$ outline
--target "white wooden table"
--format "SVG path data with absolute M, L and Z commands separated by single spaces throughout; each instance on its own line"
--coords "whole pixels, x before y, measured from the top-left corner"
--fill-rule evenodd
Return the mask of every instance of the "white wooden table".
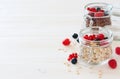
M 83 67 L 78 71 L 77 67 L 72 65 L 69 67 L 64 64 L 65 61 L 66 63 L 66 58 L 68 54 L 58 50 L 59 49 L 64 47 L 61 44 L 62 40 L 67 37 L 69 37 L 75 32 L 79 32 L 82 26 L 83 20 L 83 6 L 89 2 L 81 0 L 0 0 L 0 79 L 99 79 L 98 74 L 100 69 L 106 69 L 104 70 L 106 71 L 102 70 L 103 74 L 101 79 L 116 79 L 120 78 L 120 67 L 117 68 L 119 69 L 111 70 L 106 64 L 104 67 L 100 67 L 96 69 L 91 69 Z M 106 2 L 114 4 L 118 4 L 119 0 L 103 0 Z M 113 47 L 120 45 L 119 41 L 113 43 Z M 119 60 L 120 58 L 118 55 L 117 60 Z M 91 0 L 92 3 L 96 0 Z M 97 0 L 100 1 L 102 0 Z

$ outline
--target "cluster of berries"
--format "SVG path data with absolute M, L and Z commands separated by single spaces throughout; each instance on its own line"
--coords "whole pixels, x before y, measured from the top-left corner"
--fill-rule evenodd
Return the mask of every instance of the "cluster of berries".
M 96 7 L 90 7 L 92 8 L 88 7 L 87 10 L 89 11 L 89 15 L 91 15 L 93 17 L 98 17 L 107 16 L 108 15 L 107 12 L 106 12 L 102 9 L 99 7 L 94 8 Z
M 65 38 L 67 39 L 63 40 L 62 44 L 65 46 L 69 46 L 71 42 L 69 38 Z M 78 35 L 79 34 L 75 33 L 72 35 L 73 39 L 74 39 L 79 43 Z
M 70 61 L 71 61 L 72 64 L 76 64 L 77 62 L 78 54 L 77 53 L 74 53 L 70 54 L 67 60 Z
M 97 41 L 101 40 L 108 39 L 108 37 L 105 37 L 105 35 L 101 33 L 97 35 L 93 34 L 89 35 L 84 35 L 83 38 L 87 40 L 93 40 Z
M 103 35 L 105 34 L 99 34 L 97 35 L 86 35 L 85 34 L 84 39 L 90 40 L 94 40 L 98 38 L 100 39 L 98 40 L 109 39 Z M 78 54 L 77 53 L 74 53 L 70 54 L 67 60 L 70 61 L 71 61 L 72 64 L 76 64 L 77 62 Z M 115 69 L 117 67 L 117 63 L 116 59 L 110 59 L 108 62 L 109 67 L 113 69 Z M 67 39 L 63 40 L 62 44 L 65 46 L 69 46 L 71 42 L 70 39 L 66 38 Z M 115 53 L 118 55 L 120 55 L 120 47 L 116 47 L 115 49 Z M 74 39 L 78 38 L 78 36 L 75 32 L 72 36 Z

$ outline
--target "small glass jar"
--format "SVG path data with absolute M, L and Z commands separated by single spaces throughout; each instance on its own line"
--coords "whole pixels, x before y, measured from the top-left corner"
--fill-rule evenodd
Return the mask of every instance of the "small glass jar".
M 112 5 L 105 3 L 90 3 L 88 4 L 84 7 L 85 11 L 85 22 L 87 27 L 92 26 L 98 26 L 102 27 L 111 25 L 111 17 Z
M 112 47 L 111 45 L 113 40 L 113 36 L 112 32 L 108 29 L 104 27 L 88 27 L 88 28 L 81 30 L 79 34 L 80 38 L 79 36 L 80 41 L 79 39 L 80 43 L 80 55 L 79 53 L 80 59 L 84 64 L 95 65 L 101 64 L 108 60 L 110 57 L 111 59 L 112 53 Z M 89 37 L 91 36 L 95 36 L 93 38 Z M 88 38 L 84 37 L 87 36 L 88 36 Z

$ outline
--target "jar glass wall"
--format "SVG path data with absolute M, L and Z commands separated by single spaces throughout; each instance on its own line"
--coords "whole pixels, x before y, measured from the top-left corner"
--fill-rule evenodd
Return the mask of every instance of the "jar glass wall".
M 88 4 L 84 7 L 85 11 L 85 22 L 87 27 L 92 26 L 98 26 L 102 27 L 111 25 L 111 17 L 112 5 L 105 3 L 90 3 Z
M 111 45 L 113 40 L 113 36 L 112 32 L 108 29 L 99 27 L 91 27 L 93 28 L 88 27 L 88 28 L 81 30 L 79 34 L 80 34 L 79 37 L 80 35 L 79 39 L 80 37 L 80 55 L 79 53 L 80 57 L 80 60 L 84 62 L 86 64 L 94 65 L 101 64 L 108 60 L 110 57 L 111 59 L 112 53 L 112 47 Z M 102 36 L 99 35 L 104 35 L 104 38 L 101 39 Z M 91 38 L 90 38 L 91 36 L 95 36 Z M 87 35 L 88 37 L 88 38 L 86 37 Z

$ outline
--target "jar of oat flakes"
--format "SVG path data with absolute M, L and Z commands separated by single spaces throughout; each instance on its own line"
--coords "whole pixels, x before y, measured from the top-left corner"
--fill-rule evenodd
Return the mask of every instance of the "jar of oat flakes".
M 99 27 L 110 26 L 111 24 L 111 17 L 112 5 L 105 3 L 91 3 L 87 4 L 84 8 L 85 10 L 85 23 L 87 27 L 92 26 L 101 26 Z
M 80 48 L 80 55 L 79 53 L 80 59 L 81 61 L 86 64 L 94 65 L 101 64 L 108 60 L 110 57 L 111 59 L 112 53 L 112 47 L 111 45 L 113 40 L 113 36 L 112 32 L 108 29 L 104 27 L 88 27 L 88 28 L 81 30 L 79 34 Z

